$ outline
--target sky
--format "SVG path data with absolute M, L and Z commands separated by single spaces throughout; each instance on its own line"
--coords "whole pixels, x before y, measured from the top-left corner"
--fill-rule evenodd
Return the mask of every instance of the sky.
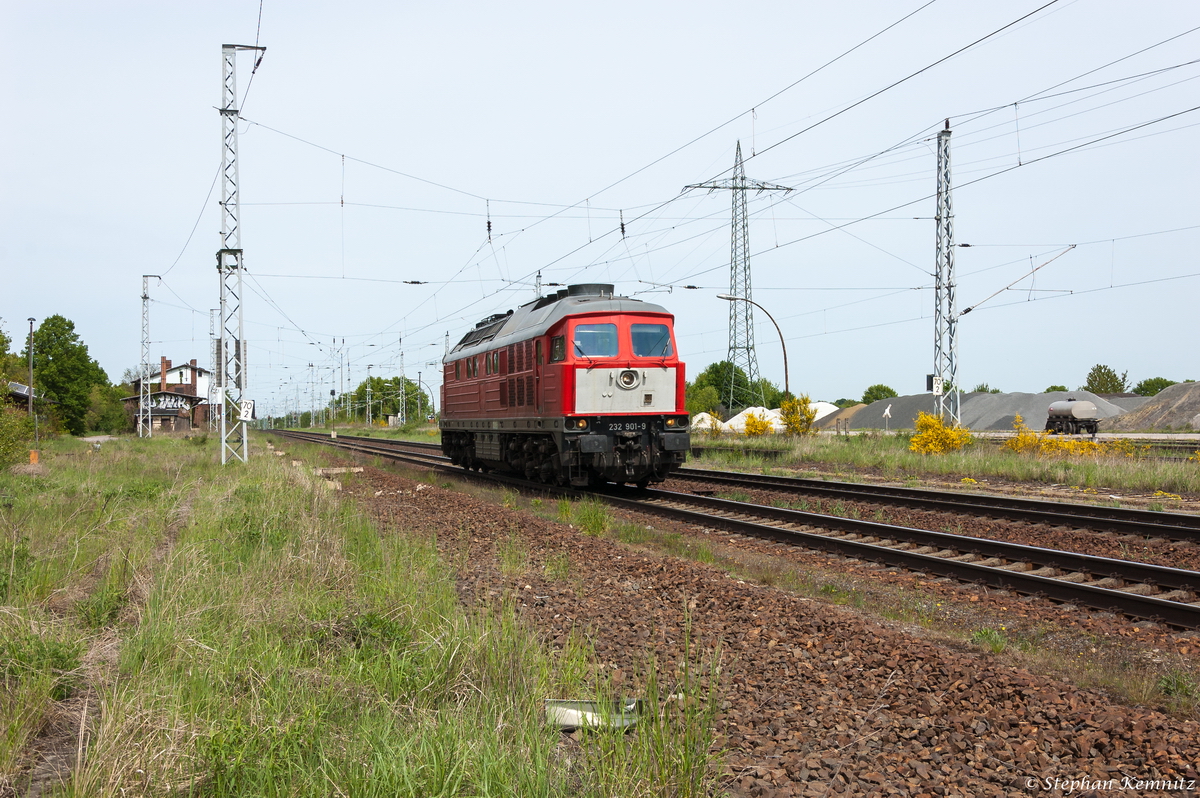
M 534 299 L 537 284 L 613 283 L 618 293 L 660 304 L 675 315 L 679 349 L 690 377 L 727 356 L 730 270 L 731 192 L 684 187 L 729 179 L 739 141 L 748 178 L 794 189 L 748 193 L 753 298 L 777 320 L 786 346 L 792 391 L 832 402 L 882 382 L 902 394 L 921 392 L 933 367 L 936 135 L 949 120 L 958 312 L 959 384 L 1038 393 L 1054 383 L 1077 388 L 1097 362 L 1141 378 L 1200 379 L 1196 313 L 1200 288 L 1200 166 L 1200 3 L 1119 0 L 762 2 L 438 3 L 211 0 L 205 3 L 0 1 L 1 91 L 9 122 L 1 128 L 0 326 L 19 342 L 32 318 L 65 315 L 114 382 L 141 360 L 142 278 L 149 274 L 151 358 L 211 365 L 210 310 L 219 305 L 221 44 L 266 46 L 260 65 L 246 52 L 238 60 L 240 194 L 249 388 L 261 415 L 299 409 L 372 375 L 418 377 L 436 392 L 444 351 L 480 319 Z M 771 320 L 754 311 L 760 375 L 783 386 L 783 351 Z

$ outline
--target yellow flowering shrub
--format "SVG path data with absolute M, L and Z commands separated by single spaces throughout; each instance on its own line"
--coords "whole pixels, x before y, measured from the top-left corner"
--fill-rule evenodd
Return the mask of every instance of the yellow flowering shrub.
M 910 443 L 910 450 L 924 454 L 940 454 L 959 450 L 972 443 L 973 439 L 968 430 L 958 426 L 947 427 L 942 417 L 920 412 L 916 421 L 916 432 Z
M 787 433 L 791 435 L 810 435 L 814 433 L 813 425 L 816 417 L 816 409 L 812 406 L 808 394 L 803 394 L 798 398 L 792 398 L 782 401 L 780 409 L 781 419 Z
M 1094 457 L 1103 455 L 1133 457 L 1144 455 L 1149 449 L 1148 445 L 1136 445 L 1127 439 L 1117 439 L 1102 442 L 1051 435 L 1049 431 L 1035 432 L 1028 427 L 1020 415 L 1016 415 L 1014 421 L 1015 435 L 1004 443 L 1005 447 L 1012 451 L 1043 456 L 1076 457 Z
M 762 415 L 755 413 L 748 413 L 745 418 L 745 435 L 749 437 L 754 437 L 761 436 L 769 432 L 771 428 L 770 422 Z

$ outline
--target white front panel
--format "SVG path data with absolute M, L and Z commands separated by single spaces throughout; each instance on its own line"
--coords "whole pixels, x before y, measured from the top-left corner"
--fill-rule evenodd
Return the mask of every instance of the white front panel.
M 640 412 L 651 413 L 674 413 L 676 405 L 676 369 L 672 367 L 616 368 L 595 368 L 589 369 L 576 369 L 575 413 L 600 414 Z

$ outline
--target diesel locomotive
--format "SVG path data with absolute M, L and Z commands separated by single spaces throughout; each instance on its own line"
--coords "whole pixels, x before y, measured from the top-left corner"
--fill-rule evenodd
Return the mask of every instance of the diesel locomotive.
M 674 316 L 661 306 L 615 295 L 611 284 L 578 284 L 478 322 L 443 359 L 441 435 L 443 453 L 466 469 L 507 471 L 547 483 L 582 487 L 610 482 L 644 486 L 661 481 L 683 464 L 691 444 L 685 403 L 685 364 L 679 360 L 673 327 Z

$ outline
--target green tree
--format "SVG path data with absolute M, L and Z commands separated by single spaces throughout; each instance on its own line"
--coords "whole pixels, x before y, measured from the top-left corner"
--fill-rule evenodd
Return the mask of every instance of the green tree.
M 831 403 L 840 408 L 845 408 L 854 406 L 860 403 L 858 399 L 840 398 L 833 403 Z
M 891 398 L 898 396 L 897 392 L 888 386 L 881 384 L 875 384 L 867 388 L 864 392 L 861 403 L 868 404 L 884 399 Z
M 689 383 L 686 388 L 685 406 L 688 413 L 693 416 L 702 413 L 707 413 L 714 416 L 719 415 L 720 397 L 716 388 L 710 385 L 699 386 L 695 383 Z
M 120 386 L 97 385 L 93 385 L 89 393 L 87 410 L 84 419 L 87 430 L 112 434 L 133 431 L 133 418 L 127 413 L 121 399 L 129 393 Z
M 37 391 L 57 404 L 51 406 L 52 415 L 58 418 L 66 430 L 75 436 L 86 432 L 86 418 L 92 386 L 108 386 L 108 377 L 96 361 L 89 356 L 88 349 L 75 331 L 74 323 L 59 314 L 45 318 L 34 332 L 34 373 Z M 24 355 L 29 355 L 27 346 Z
M 1098 394 L 1114 394 L 1127 392 L 1129 387 L 1126 371 L 1118 377 L 1114 369 L 1104 364 L 1097 364 L 1089 372 L 1085 383 L 1081 389 Z
M 1063 385 L 1051 385 L 1043 391 L 1043 393 L 1060 392 L 1064 392 L 1069 391 L 1067 387 Z
M 405 417 L 411 422 L 424 422 L 423 414 L 428 414 L 434 406 L 428 394 L 415 381 L 399 377 L 388 378 L 372 377 L 361 382 L 351 393 L 351 398 L 356 414 L 365 413 L 360 408 L 365 408 L 367 386 L 369 381 L 371 392 L 372 416 L 374 420 L 382 419 L 387 415 L 399 415 L 401 403 L 405 406 Z M 334 399 L 330 406 L 340 408 L 340 400 Z
M 992 388 L 985 382 L 979 384 L 972 389 L 973 392 L 988 393 L 997 394 L 1002 392 L 999 388 Z
M 0 387 L 9 380 L 23 383 L 28 382 L 27 368 L 23 368 L 21 358 L 16 353 L 9 351 L 13 340 L 0 325 Z
M 1156 395 L 1164 389 L 1176 383 L 1172 380 L 1161 377 L 1142 379 L 1133 389 L 1133 393 L 1148 397 Z
M 756 397 L 760 397 L 764 407 L 769 408 L 779 408 L 784 399 L 788 397 L 779 387 L 765 378 L 761 378 L 753 384 L 752 396 Z
M 699 389 L 705 386 L 711 386 L 716 389 L 725 412 L 730 414 L 747 406 L 757 400 L 748 400 L 752 393 L 750 383 L 744 371 L 729 361 L 725 360 L 711 364 L 696 377 L 695 384 Z M 729 398 L 731 381 L 734 387 L 735 407 L 726 406 Z

